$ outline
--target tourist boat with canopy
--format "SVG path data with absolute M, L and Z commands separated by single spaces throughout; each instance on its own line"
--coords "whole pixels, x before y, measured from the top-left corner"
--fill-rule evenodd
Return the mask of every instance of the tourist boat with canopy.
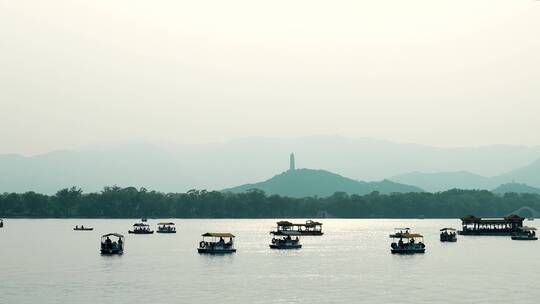
M 462 224 L 462 230 L 458 231 L 458 234 L 463 235 L 478 235 L 501 236 L 510 236 L 517 232 L 523 225 L 525 218 L 514 214 L 501 218 L 482 218 L 470 215 L 461 218 Z
M 456 229 L 452 228 L 443 228 L 441 229 L 440 230 L 440 241 L 443 242 L 457 242 Z
M 77 224 L 73 229 L 73 230 L 78 231 L 93 231 L 94 228 L 92 227 L 86 227 L 83 225 L 80 226 L 80 228 Z
M 410 232 L 410 228 L 395 228 L 395 232 L 389 236 L 394 240 L 391 244 L 391 254 L 408 254 L 425 253 L 425 245 L 423 240 L 423 236 L 420 234 Z M 398 240 L 396 243 L 396 238 Z
M 294 239 L 289 235 L 285 236 L 276 236 L 272 238 L 271 243 L 269 246 L 272 249 L 299 249 L 303 246 L 300 243 L 299 237 L 297 235 Z
M 304 223 L 294 223 L 287 221 L 281 221 L 277 222 L 277 226 L 275 231 L 271 231 L 272 234 L 277 235 L 282 235 L 286 236 L 288 235 L 319 236 L 323 235 L 322 228 L 322 223 L 309 220 Z
M 203 254 L 225 254 L 232 253 L 236 252 L 234 245 L 235 236 L 230 233 L 216 233 L 208 232 L 202 235 L 203 239 L 199 244 L 198 253 Z
M 162 223 L 158 223 L 158 226 L 157 233 L 176 233 L 176 231 L 175 224 L 172 222 L 160 222 Z
M 133 234 L 153 234 L 154 232 L 155 231 L 151 230 L 149 225 L 144 223 L 135 223 L 133 226 L 133 230 L 129 230 L 128 233 Z
M 536 228 L 532 227 L 528 227 L 524 226 L 525 227 L 520 227 L 517 232 L 514 233 L 511 237 L 512 240 L 537 240 L 536 233 Z
M 101 237 L 101 254 L 108 255 L 115 255 L 115 254 L 119 255 L 123 254 L 125 242 L 124 236 L 120 234 L 116 233 L 108 233 L 110 234 L 106 234 Z

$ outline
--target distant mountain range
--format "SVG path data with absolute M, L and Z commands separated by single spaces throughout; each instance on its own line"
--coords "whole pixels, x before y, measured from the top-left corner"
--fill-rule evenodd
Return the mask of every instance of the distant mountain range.
M 540 187 L 540 159 L 521 168 L 498 175 L 490 177 L 483 176 L 466 171 L 450 172 L 427 173 L 415 172 L 398 175 L 390 178 L 390 180 L 398 182 L 417 186 L 422 188 L 427 191 L 433 192 L 442 191 L 454 188 L 467 189 L 479 189 L 492 190 L 502 184 L 516 185 L 516 183 L 524 183 L 533 187 Z
M 306 197 L 311 196 L 326 197 L 338 192 L 345 192 L 349 194 L 357 194 L 362 195 L 377 191 L 381 193 L 406 192 L 422 192 L 423 190 L 417 187 L 396 183 L 388 180 L 384 180 L 379 182 L 364 182 L 345 177 L 325 170 L 299 169 L 295 170 L 289 170 L 275 176 L 265 181 L 252 184 L 247 184 L 223 190 L 225 192 L 245 192 L 251 189 L 257 189 L 262 190 L 268 194 L 274 194 L 291 197 Z
M 437 191 L 456 187 L 493 189 L 499 185 L 513 180 L 540 188 L 540 169 L 524 167 L 540 157 L 540 146 L 506 146 L 502 145 L 478 147 L 444 148 L 363 138 L 355 139 L 333 136 L 313 136 L 288 139 L 253 137 L 218 143 L 193 145 L 177 144 L 131 144 L 89 147 L 74 150 L 58 151 L 34 156 L 0 155 L 0 192 L 23 192 L 31 190 L 42 193 L 51 194 L 64 187 L 79 186 L 86 192 L 98 191 L 107 185 L 143 187 L 168 192 L 182 192 L 192 189 L 222 189 L 265 179 L 288 167 L 288 156 L 292 151 L 296 154 L 298 167 L 309 168 L 320 168 L 343 175 L 355 180 L 374 181 L 389 179 L 395 182 L 411 185 L 430 191 Z M 439 173 L 425 177 L 422 173 L 401 175 L 407 172 L 462 172 L 458 174 Z M 465 172 L 476 172 L 470 176 Z M 490 179 L 496 175 L 499 179 Z

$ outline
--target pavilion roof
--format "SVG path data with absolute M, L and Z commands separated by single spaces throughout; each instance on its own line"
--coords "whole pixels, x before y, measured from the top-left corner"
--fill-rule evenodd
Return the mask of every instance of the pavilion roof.
M 322 223 L 309 220 L 305 222 L 307 223 L 294 223 L 287 221 L 278 221 L 277 224 L 279 226 L 300 226 L 311 227 L 319 225 L 322 225 Z
M 519 216 L 514 214 L 501 218 L 483 218 L 477 217 L 473 215 L 468 215 L 462 218 L 461 217 L 462 222 L 467 223 L 481 223 L 494 224 L 498 224 L 512 222 L 520 222 L 524 221 L 525 218 Z

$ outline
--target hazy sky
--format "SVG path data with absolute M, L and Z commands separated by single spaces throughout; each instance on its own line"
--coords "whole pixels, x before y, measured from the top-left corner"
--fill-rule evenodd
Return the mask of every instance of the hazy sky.
M 323 1 L 248 1 L 48 0 L 0 0 L 0 153 L 35 153 L 102 143 L 156 141 L 195 143 L 217 141 L 246 136 L 288 137 L 321 134 L 335 134 L 352 137 L 370 137 L 445 146 L 503 143 L 532 145 L 540 142 L 540 1 L 529 0 Z

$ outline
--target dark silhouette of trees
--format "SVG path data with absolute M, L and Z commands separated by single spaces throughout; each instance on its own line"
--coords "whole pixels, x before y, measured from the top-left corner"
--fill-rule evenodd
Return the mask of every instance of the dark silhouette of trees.
M 332 216 L 350 218 L 415 218 L 421 216 L 429 218 L 458 218 L 468 214 L 486 217 L 504 216 L 526 205 L 540 211 L 540 195 L 510 193 L 500 196 L 487 191 L 457 189 L 436 193 L 405 193 L 383 194 L 376 192 L 365 195 L 352 195 L 342 192 L 338 192 L 326 198 L 313 197 L 299 198 L 292 198 L 275 195 L 268 196 L 262 190 L 252 189 L 243 193 L 229 193 L 193 189 L 183 193 L 165 193 L 152 191 L 142 188 L 109 186 L 104 188 L 100 193 L 84 193 L 80 188 L 74 187 L 59 190 L 55 195 L 45 195 L 33 192 L 0 194 L 0 217 L 40 217 L 61 218 L 78 217 L 101 218 L 173 217 L 178 218 L 274 218 L 301 217 L 308 218 L 315 217 L 323 212 Z

